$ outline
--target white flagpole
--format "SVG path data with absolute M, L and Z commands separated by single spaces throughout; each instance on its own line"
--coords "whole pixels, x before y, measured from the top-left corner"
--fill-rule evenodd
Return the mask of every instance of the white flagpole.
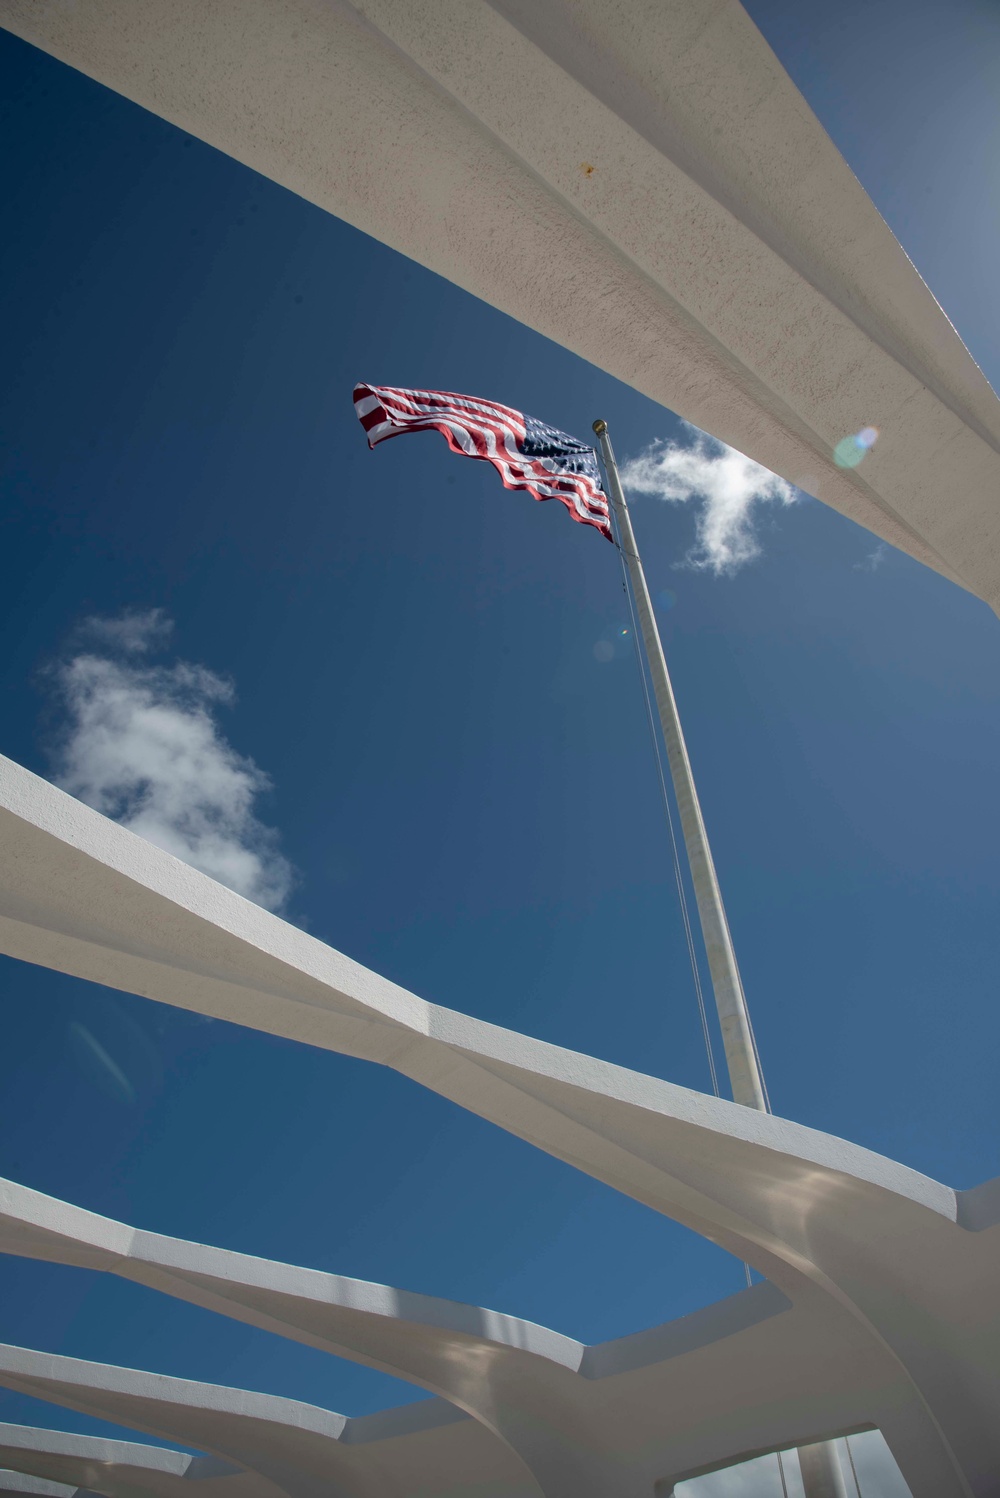
M 668 757 L 720 1024 L 726 1060 L 734 1101 L 767 1112 L 767 1101 L 740 975 L 671 682 L 606 423 L 598 420 L 593 427 L 599 439 L 618 527 L 622 552 L 627 564 Z
M 606 423 L 600 419 L 592 424 L 600 443 L 623 554 L 626 561 L 667 752 L 722 1035 L 725 1056 L 734 1102 L 762 1111 L 770 1111 L 738 966 L 671 682 Z M 806 1498 L 848 1498 L 834 1443 L 824 1442 L 801 1448 L 800 1466 Z

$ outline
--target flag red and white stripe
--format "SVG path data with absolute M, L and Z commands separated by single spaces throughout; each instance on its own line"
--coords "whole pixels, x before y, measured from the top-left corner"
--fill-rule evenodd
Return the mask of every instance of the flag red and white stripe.
M 377 443 L 410 431 L 439 430 L 455 453 L 491 462 L 507 489 L 528 491 L 537 500 L 557 499 L 564 504 L 576 522 L 593 525 L 612 541 L 608 502 L 602 487 L 596 455 L 592 447 L 518 411 L 493 401 L 451 393 L 357 384 L 354 390 L 354 406 L 373 450 Z

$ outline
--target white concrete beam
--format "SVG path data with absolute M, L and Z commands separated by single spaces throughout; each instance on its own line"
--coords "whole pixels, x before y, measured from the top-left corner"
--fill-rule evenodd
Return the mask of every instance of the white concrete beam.
M 539 1498 L 539 1491 L 502 1444 L 475 1423 L 434 1399 L 353 1421 L 317 1407 L 274 1396 L 0 1345 L 0 1386 L 203 1451 L 220 1460 L 191 1459 L 182 1476 L 190 1495 L 192 1482 L 205 1483 L 205 1498 L 215 1498 L 223 1490 L 237 1498 L 448 1498 L 464 1489 L 473 1498 Z M 92 1491 L 116 1498 L 131 1476 L 137 1488 L 157 1498 L 181 1498 L 155 1453 L 137 1459 L 134 1446 L 127 1456 L 111 1451 L 112 1469 L 104 1474 L 94 1468 Z M 72 1469 L 68 1458 L 60 1469 L 43 1448 L 75 1440 L 46 1432 L 33 1461 L 29 1453 L 11 1455 L 31 1473 Z M 107 1443 L 127 1451 L 131 1443 Z
M 79 1489 L 72 1485 L 63 1484 L 21 1473 L 15 1470 L 0 1469 L 0 1492 L 13 1498 L 79 1498 L 84 1498 Z
M 490 1311 L 129 1229 L 10 1182 L 0 1181 L 0 1250 L 61 1263 L 96 1267 L 249 1324 L 414 1382 L 469 1414 L 516 1455 L 549 1498 L 648 1498 L 655 1484 L 738 1462 L 763 1451 L 806 1444 L 818 1437 L 873 1426 L 884 1428 L 902 1445 L 913 1394 L 898 1367 L 857 1323 L 816 1295 L 792 1302 L 767 1282 L 676 1321 L 591 1348 L 537 1325 Z M 93 1250 L 100 1241 L 108 1246 L 100 1264 Z
M 274 1486 L 230 1463 L 214 1458 L 199 1457 L 169 1449 L 2 1423 L 0 1427 L 0 1466 L 22 1478 L 31 1477 L 44 1483 L 59 1483 L 67 1498 L 77 1489 L 103 1494 L 105 1498 L 132 1498 L 139 1492 L 146 1498 L 191 1498 L 191 1483 L 196 1481 L 198 1498 L 274 1498 Z
M 387 1065 L 711 1239 L 752 1263 L 797 1306 L 822 1302 L 825 1314 L 864 1330 L 873 1355 L 891 1358 L 909 1389 L 906 1436 L 882 1427 L 916 1498 L 991 1494 L 1000 1462 L 1000 1261 L 997 1251 L 1000 1192 L 992 1185 L 964 1195 L 843 1140 L 521 1036 L 424 1002 L 268 914 L 13 764 L 0 759 L 0 951 L 96 982 Z
M 363 0 L 88 0 L 72 5 L 0 0 L 0 24 L 471 291 L 731 444 L 998 607 L 1000 600 L 1000 404 L 932 296 L 737 0 Z M 872 423 L 883 435 L 860 469 L 844 472 L 831 459 L 837 440 Z M 385 370 L 357 372 L 360 378 L 397 379 Z M 516 390 L 475 392 L 517 402 Z

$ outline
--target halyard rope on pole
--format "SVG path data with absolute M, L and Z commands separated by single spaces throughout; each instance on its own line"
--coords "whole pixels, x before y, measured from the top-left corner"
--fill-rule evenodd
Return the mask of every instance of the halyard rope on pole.
M 733 1100 L 738 1104 L 769 1113 L 771 1109 L 756 1042 L 674 693 L 606 423 L 602 419 L 592 424 L 599 439 L 608 488 L 609 509 L 618 527 L 618 551 L 626 566 L 632 592 L 627 589 L 632 617 L 639 617 L 648 670 L 656 702 L 685 845 L 720 1026 Z M 799 1462 L 806 1498 L 847 1498 L 835 1445 L 820 1441 L 799 1449 Z M 749 1266 L 745 1266 L 748 1284 L 751 1280 Z M 646 693 L 646 675 L 640 671 Z
M 660 742 L 656 732 L 648 685 L 642 659 L 633 599 L 629 583 L 627 566 L 617 534 L 617 516 L 611 506 L 612 526 L 616 533 L 615 543 L 622 569 L 623 587 L 628 606 L 633 638 L 634 654 L 641 684 L 649 732 L 654 754 L 671 845 L 675 878 L 687 946 L 714 1095 L 721 1096 L 700 971 L 697 958 L 669 796 L 662 760 Z M 753 1285 L 750 1263 L 744 1261 L 743 1267 L 748 1288 Z M 761 1083 L 769 1112 L 770 1104 L 762 1073 Z M 753 1042 L 756 1055 L 755 1038 Z
M 673 690 L 606 424 L 599 420 L 593 425 L 600 441 L 611 511 L 618 526 L 620 554 L 627 565 L 634 616 L 638 617 L 681 824 L 711 980 L 722 1033 L 723 1046 L 734 1102 L 762 1111 L 770 1111 L 734 949 Z
M 656 731 L 648 685 L 643 665 L 634 605 L 628 582 L 627 565 L 619 542 L 616 536 L 616 544 L 622 569 L 623 585 L 629 612 L 635 659 L 640 679 L 648 726 L 655 759 L 663 806 L 670 839 L 674 872 L 687 948 L 691 968 L 714 1095 L 720 1097 L 720 1090 L 700 971 L 697 958 L 669 796 L 659 740 Z

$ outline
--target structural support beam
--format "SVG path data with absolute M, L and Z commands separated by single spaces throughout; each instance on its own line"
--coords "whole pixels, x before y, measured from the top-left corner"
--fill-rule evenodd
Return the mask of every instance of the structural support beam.
M 900 1396 L 880 1424 L 915 1498 L 992 1498 L 1000 1465 L 1000 1256 L 997 1251 L 1000 1191 L 995 1183 L 961 1194 L 885 1158 L 825 1134 L 546 1044 L 427 1003 L 253 905 L 13 764 L 0 759 L 0 951 L 99 983 L 388 1066 L 698 1232 L 755 1265 L 797 1309 L 820 1307 L 832 1330 L 862 1337 L 874 1365 L 894 1369 Z
M 299 1401 L 0 1345 L 0 1385 L 106 1421 L 204 1451 L 210 1460 L 183 1458 L 170 1464 L 125 1442 L 106 1442 L 105 1471 L 94 1462 L 87 1487 L 110 1498 L 182 1498 L 182 1488 L 212 1498 L 362 1498 L 448 1498 L 464 1489 L 473 1498 L 488 1498 L 491 1479 L 498 1498 L 543 1498 L 519 1462 L 478 1427 L 440 1401 L 430 1400 L 354 1420 Z M 6 1458 L 20 1463 L 29 1474 L 79 1471 L 82 1439 L 37 1432 L 34 1457 L 23 1437 L 18 1455 L 8 1434 Z M 64 1462 L 57 1464 L 53 1448 L 63 1443 Z
M 453 1419 L 471 1416 L 480 1428 L 481 1477 L 522 1464 L 546 1498 L 649 1498 L 654 1484 L 821 1434 L 873 1425 L 893 1429 L 909 1399 L 905 1378 L 862 1327 L 828 1307 L 823 1296 L 800 1297 L 795 1305 L 773 1285 L 762 1282 L 720 1303 L 646 1331 L 589 1348 L 544 1327 L 491 1311 L 135 1230 L 9 1182 L 0 1181 L 0 1252 L 105 1271 L 253 1326 L 405 1379 L 441 1397 L 415 1408 L 436 1426 L 446 1423 L 436 1411 L 445 1399 Z M 0 1350 L 0 1383 L 24 1377 L 26 1352 Z M 381 1416 L 384 1435 L 403 1413 Z M 415 1485 L 428 1489 L 429 1477 L 414 1468 Z M 56 1475 L 51 1465 L 30 1470 Z
M 363 0 L 88 0 L 72 5 L 0 0 L 1 25 L 432 269 L 637 388 L 998 607 L 1000 598 L 1000 404 L 935 300 L 737 0 Z M 859 468 L 844 471 L 832 459 L 837 441 L 870 425 L 882 435 Z M 514 390 L 484 392 L 519 404 Z

